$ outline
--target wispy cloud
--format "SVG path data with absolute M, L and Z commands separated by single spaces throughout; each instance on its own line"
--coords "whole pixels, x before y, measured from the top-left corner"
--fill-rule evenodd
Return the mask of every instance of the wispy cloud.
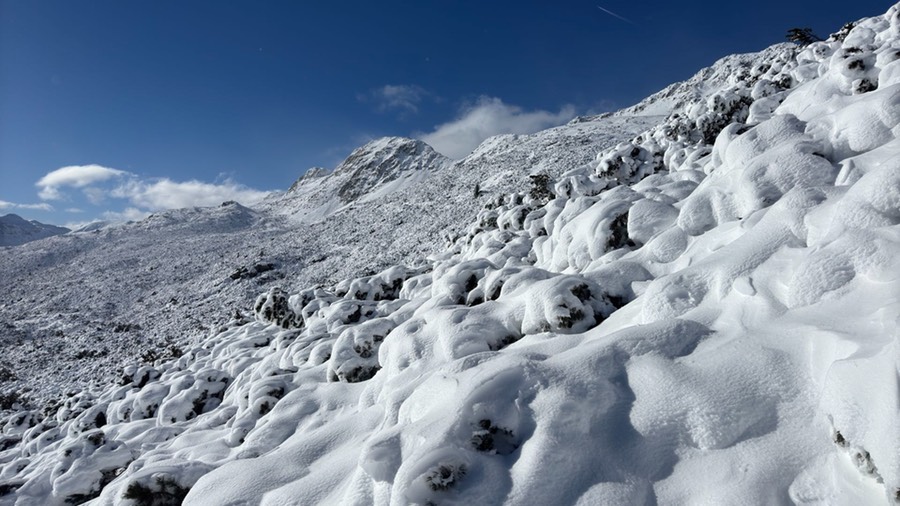
M 218 205 L 225 201 L 234 200 L 246 204 L 252 204 L 258 202 L 271 192 L 257 190 L 241 185 L 229 180 L 214 184 L 193 180 L 182 182 L 178 182 L 165 178 L 148 181 L 132 179 L 116 187 L 108 194 L 112 197 L 126 199 L 138 208 L 151 211 L 198 206 L 213 206 Z
M 614 17 L 618 19 L 626 22 L 630 24 L 634 25 L 635 23 L 629 19 L 622 16 L 599 5 L 596 5 L 596 7 L 605 13 Z
M 0 200 L 0 210 L 9 209 L 17 209 L 34 210 L 51 211 L 53 210 L 53 206 L 47 203 L 42 203 L 24 204 L 16 203 Z
M 78 221 L 71 221 L 64 224 L 63 226 L 72 230 L 78 230 L 89 225 L 111 222 L 115 223 L 129 221 L 140 221 L 153 213 L 132 207 L 128 207 L 122 211 L 105 211 L 100 216 L 101 219 L 97 219 Z
M 138 209 L 134 207 L 129 207 L 120 212 L 106 211 L 102 215 L 105 220 L 113 222 L 130 221 L 138 221 L 148 217 L 151 213 L 148 211 Z
M 126 171 L 95 165 L 65 167 L 49 172 L 36 183 L 41 198 L 45 200 L 56 200 L 69 199 L 71 195 L 66 194 L 66 189 L 76 188 L 94 206 L 109 205 L 108 209 L 127 205 L 124 211 L 107 211 L 102 214 L 104 218 L 112 221 L 133 220 L 141 219 L 153 212 L 169 209 L 191 207 L 216 206 L 225 201 L 233 200 L 248 205 L 258 202 L 271 192 L 246 187 L 229 179 L 211 183 L 195 180 L 177 181 L 167 178 L 144 178 Z M 52 210 L 51 204 L 15 204 L 0 200 L 0 209 L 15 207 L 26 209 Z M 71 207 L 65 210 L 69 213 L 81 213 L 82 209 Z
M 527 134 L 562 124 L 575 116 L 574 106 L 566 106 L 556 113 L 542 110 L 526 111 L 520 107 L 504 103 L 501 99 L 483 96 L 474 103 L 462 109 L 457 119 L 437 126 L 429 133 L 419 133 L 415 135 L 430 145 L 439 152 L 451 158 L 458 159 L 467 155 L 483 141 L 489 137 L 501 134 Z
M 385 86 L 372 90 L 367 93 L 357 95 L 357 99 L 361 102 L 374 104 L 376 110 L 380 112 L 396 111 L 402 114 L 415 114 L 419 112 L 419 106 L 424 99 L 435 96 L 423 88 L 417 85 L 385 85 Z
M 109 168 L 94 164 L 63 167 L 50 172 L 41 178 L 35 185 L 40 189 L 38 196 L 44 200 L 58 200 L 62 198 L 61 188 L 66 187 L 82 188 L 92 184 L 127 175 L 129 172 Z

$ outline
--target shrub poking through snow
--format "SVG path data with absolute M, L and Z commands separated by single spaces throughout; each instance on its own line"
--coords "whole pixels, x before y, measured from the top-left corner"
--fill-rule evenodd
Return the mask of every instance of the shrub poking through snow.
M 614 218 L 610 225 L 610 233 L 606 240 L 605 250 L 610 251 L 627 246 L 633 246 L 636 244 L 629 238 L 627 229 L 628 219 L 628 211 Z
M 257 263 L 250 267 L 242 266 L 236 269 L 229 277 L 232 280 L 247 279 L 251 279 L 256 277 L 263 273 L 274 270 L 276 266 L 272 263 Z
M 529 196 L 534 200 L 541 203 L 545 203 L 550 200 L 556 197 L 553 191 L 553 181 L 550 175 L 545 172 L 530 175 L 531 183 L 531 187 L 529 191 Z
M 704 143 L 711 145 L 715 143 L 716 138 L 728 124 L 746 121 L 749 113 L 749 108 L 752 103 L 748 88 L 736 88 L 729 92 L 713 95 L 707 100 L 707 112 L 695 119 L 696 125 Z
M 165 398 L 159 402 L 159 417 L 165 423 L 175 423 L 192 419 L 218 406 L 223 399 L 225 390 L 231 381 L 230 375 L 212 368 L 206 368 L 194 374 L 182 373 L 176 375 L 178 382 L 174 388 L 170 389 Z
M 150 366 L 127 365 L 123 368 L 120 377 L 119 386 L 131 385 L 139 389 L 142 388 L 150 382 L 160 377 L 160 372 L 156 369 Z
M 51 472 L 53 495 L 62 499 L 71 504 L 78 504 L 97 497 L 105 486 L 115 478 L 133 459 L 130 449 L 122 442 L 109 439 L 103 431 L 95 430 L 81 435 L 75 440 L 58 448 L 56 463 Z
M 610 151 L 602 155 L 596 169 L 596 175 L 613 183 L 627 184 L 633 180 L 638 180 L 663 168 L 661 152 L 654 148 L 655 144 L 651 142 L 646 144 L 650 149 L 629 142 L 620 144 Z
M 404 281 L 417 271 L 400 266 L 394 266 L 374 275 L 344 281 L 335 285 L 334 292 L 338 297 L 344 297 L 352 299 L 374 301 L 393 300 L 398 298 Z
M 527 335 L 542 332 L 571 333 L 581 333 L 599 324 L 616 309 L 604 295 L 599 286 L 579 276 L 560 276 L 534 283 L 527 291 L 525 314 L 522 325 L 522 332 Z
M 522 337 L 510 334 L 496 340 L 488 342 L 489 349 L 492 351 L 498 351 L 518 341 Z
M 478 289 L 479 283 L 489 270 L 496 270 L 496 266 L 490 261 L 483 259 L 478 259 L 447 266 L 434 274 L 435 282 L 432 286 L 432 297 L 445 297 L 450 304 L 467 305 L 474 306 L 484 301 L 484 295 L 482 290 Z
M 18 391 L 7 391 L 5 392 L 0 392 L 0 410 L 20 409 L 27 405 L 27 398 Z
M 482 419 L 478 423 L 470 441 L 473 448 L 478 451 L 493 454 L 505 455 L 511 453 L 516 450 L 518 446 L 515 441 L 513 433 L 510 429 L 499 427 L 493 423 L 490 419 Z
M 180 485 L 176 480 L 169 476 L 163 475 L 157 475 L 151 483 L 147 485 L 137 481 L 130 483 L 123 494 L 123 498 L 134 501 L 135 506 L 180 506 L 190 489 Z
M 287 295 L 278 287 L 273 287 L 267 292 L 262 294 L 258 297 L 254 306 L 254 313 L 258 321 L 265 323 L 273 323 L 285 329 L 294 326 L 299 326 L 300 322 L 290 307 Z
M 396 326 L 394 322 L 387 318 L 378 318 L 350 327 L 343 331 L 334 344 L 329 362 L 328 373 L 328 378 L 333 381 L 337 380 L 352 383 L 369 380 L 381 367 L 378 361 L 378 350 L 385 337 Z
M 425 480 L 426 484 L 434 491 L 446 491 L 458 484 L 461 479 L 467 474 L 467 467 L 463 464 L 441 464 L 426 473 Z

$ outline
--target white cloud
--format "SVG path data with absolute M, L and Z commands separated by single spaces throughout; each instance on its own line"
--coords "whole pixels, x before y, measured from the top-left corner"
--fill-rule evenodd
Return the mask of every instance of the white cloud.
M 419 105 L 423 99 L 431 95 L 428 91 L 421 87 L 416 85 L 386 85 L 371 91 L 367 94 L 358 95 L 358 100 L 365 102 L 374 102 L 378 111 L 383 112 L 391 110 L 397 110 L 403 113 L 409 113 L 414 114 L 418 112 Z
M 17 207 L 24 209 L 36 210 L 51 211 L 54 209 L 50 204 L 46 203 L 39 203 L 37 204 L 19 204 Z
M 520 107 L 506 104 L 497 98 L 483 96 L 474 105 L 464 108 L 457 119 L 437 126 L 432 133 L 419 133 L 415 135 L 449 158 L 459 159 L 467 155 L 488 137 L 500 134 L 529 134 L 561 124 L 575 117 L 575 109 L 571 106 L 565 106 L 557 113 L 540 110 L 534 111 L 525 111 Z
M 123 211 L 108 211 L 102 215 L 110 221 L 139 220 L 156 211 L 188 207 L 216 206 L 225 201 L 234 200 L 249 205 L 258 202 L 270 193 L 250 188 L 227 179 L 212 184 L 194 180 L 179 182 L 166 178 L 144 179 L 133 173 L 96 165 L 62 167 L 47 174 L 35 184 L 40 188 L 39 196 L 45 200 L 60 199 L 64 197 L 61 189 L 66 187 L 79 188 L 89 203 L 99 205 L 111 199 L 125 199 L 131 206 Z M 51 204 L 17 204 L 0 200 L 0 209 L 13 208 L 52 210 Z M 65 210 L 70 213 L 83 212 L 75 206 Z
M 149 216 L 152 213 L 132 207 L 128 207 L 124 211 L 118 212 L 109 211 L 102 213 L 105 220 L 113 222 L 130 221 L 139 221 Z
M 81 228 L 85 226 L 97 222 L 95 221 L 77 221 L 73 222 L 68 222 L 63 224 L 62 226 L 69 229 L 73 231 Z
M 95 219 L 83 221 L 73 221 L 62 225 L 71 230 L 77 230 L 89 225 L 96 224 L 102 224 L 107 222 L 111 222 L 115 223 L 129 221 L 139 221 L 149 216 L 150 212 L 141 210 L 133 207 L 129 207 L 120 212 L 112 211 L 106 211 L 101 214 L 102 219 Z
M 128 199 L 134 206 L 152 211 L 167 209 L 201 206 L 216 206 L 225 201 L 234 200 L 246 205 L 252 204 L 261 200 L 270 193 L 253 189 L 227 180 L 222 183 L 214 184 L 194 180 L 183 182 L 178 182 L 165 178 L 150 182 L 133 179 L 128 181 L 109 192 L 112 197 Z
M 100 205 L 106 198 L 108 191 L 102 188 L 91 186 L 93 187 L 87 187 L 82 190 L 88 201 L 95 205 Z
M 53 207 L 49 203 L 26 204 L 21 204 L 5 201 L 0 200 L 0 209 L 22 209 L 33 210 L 52 211 Z
M 50 172 L 41 178 L 36 184 L 40 189 L 39 197 L 44 200 L 57 200 L 63 198 L 59 188 L 66 187 L 73 187 L 80 188 L 95 183 L 127 175 L 127 172 L 92 164 L 91 165 L 69 166 L 60 168 Z

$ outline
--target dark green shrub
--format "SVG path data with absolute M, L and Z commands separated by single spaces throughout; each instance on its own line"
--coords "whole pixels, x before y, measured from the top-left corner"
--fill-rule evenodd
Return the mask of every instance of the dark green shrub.
M 787 31 L 786 38 L 791 42 L 793 42 L 801 46 L 806 46 L 814 42 L 821 41 L 823 40 L 813 33 L 811 28 L 792 28 Z
M 138 482 L 132 482 L 127 488 L 123 496 L 126 499 L 130 499 L 136 502 L 138 506 L 180 506 L 190 489 L 187 487 L 183 487 L 173 479 L 165 476 L 157 476 L 155 479 L 155 487 L 150 487 Z
M 424 480 L 433 491 L 445 491 L 458 483 L 465 475 L 467 470 L 465 465 L 442 464 L 430 473 Z
M 529 176 L 531 180 L 531 188 L 528 195 L 533 199 L 537 201 L 546 203 L 556 197 L 556 196 L 552 188 L 553 183 L 552 179 L 548 173 L 544 172 Z

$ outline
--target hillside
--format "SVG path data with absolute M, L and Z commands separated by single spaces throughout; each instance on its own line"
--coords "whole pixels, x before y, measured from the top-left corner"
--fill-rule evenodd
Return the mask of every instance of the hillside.
M 101 387 L 116 379 L 123 363 L 136 361 L 151 364 L 159 358 L 170 358 L 205 339 L 236 314 L 245 315 L 260 291 L 276 284 L 291 292 L 315 285 L 325 286 L 400 263 L 420 263 L 444 246 L 449 237 L 460 235 L 494 193 L 527 189 L 530 171 L 557 175 L 589 162 L 602 147 L 627 139 L 652 124 L 643 118 L 622 117 L 563 126 L 528 136 L 503 136 L 489 140 L 471 156 L 451 164 L 420 141 L 396 138 L 380 139 L 358 149 L 332 173 L 304 176 L 287 192 L 271 196 L 254 210 L 232 202 L 216 207 L 164 211 L 139 222 L 103 226 L 23 245 L 0 264 L 0 290 L 9 295 L 0 305 L 0 321 L 4 327 L 0 339 L 8 353 L 0 359 L 0 367 L 17 370 L 15 376 L 0 384 L 0 394 L 14 393 L 34 409 L 64 393 Z M 402 160 L 393 156 L 406 148 L 415 154 Z M 364 192 L 344 202 L 341 193 L 345 194 Z M 475 184 L 482 186 L 481 195 L 474 197 Z
M 16 246 L 29 242 L 53 236 L 68 233 L 69 229 L 41 223 L 33 220 L 26 220 L 15 214 L 8 214 L 4 216 L 0 216 L 0 247 L 7 246 Z
M 255 210 L 231 202 L 216 208 L 169 211 L 139 222 L 53 238 L 19 248 L 0 274 L 0 288 L 14 295 L 0 310 L 10 328 L 4 398 L 8 405 L 0 456 L 0 500 L 13 504 L 578 504 L 900 504 L 900 94 L 900 4 L 809 46 L 777 45 L 755 54 L 729 57 L 631 108 L 534 134 L 490 138 L 465 159 L 450 163 L 417 141 L 384 138 L 354 152 L 338 171 L 313 173 Z M 35 359 L 105 347 L 105 354 L 59 361 L 42 372 Z M 95 372 L 127 362 L 112 385 Z M 57 402 L 53 395 L 79 388 Z

